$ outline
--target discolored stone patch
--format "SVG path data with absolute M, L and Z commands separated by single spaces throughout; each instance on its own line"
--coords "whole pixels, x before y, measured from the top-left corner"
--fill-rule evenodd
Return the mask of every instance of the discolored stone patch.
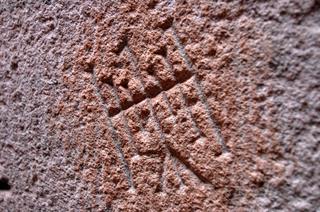
M 92 51 L 88 52 L 84 48 L 78 49 L 71 73 L 79 79 L 85 76 L 88 81 L 78 85 L 92 87 L 92 94 L 97 100 L 114 144 L 112 148 L 117 152 L 120 169 L 125 177 L 121 180 L 128 185 L 127 190 L 116 192 L 110 203 L 121 200 L 126 205 L 123 195 L 130 199 L 138 198 L 141 202 L 159 198 L 161 204 L 170 199 L 189 205 L 190 209 L 194 207 L 193 203 L 181 198 L 185 195 L 191 195 L 194 201 L 209 201 L 208 206 L 201 205 L 200 208 L 208 207 L 214 209 L 223 208 L 232 203 L 243 192 L 250 196 L 256 187 L 263 185 L 272 176 L 256 169 L 257 160 L 264 160 L 271 168 L 273 164 L 272 159 L 265 156 L 261 158 L 259 150 L 268 155 L 269 141 L 261 139 L 258 131 L 252 132 L 251 124 L 256 125 L 259 121 L 259 112 L 250 98 L 255 95 L 253 83 L 245 84 L 241 75 L 242 71 L 248 74 L 245 79 L 257 80 L 246 67 L 255 60 L 250 54 L 250 40 L 246 34 L 231 28 L 239 24 L 254 27 L 254 21 L 235 14 L 223 28 L 216 26 L 207 26 L 201 29 L 195 30 L 203 25 L 191 18 L 197 14 L 190 7 L 176 2 L 174 8 L 163 2 L 153 9 L 129 2 L 113 7 L 117 15 L 107 12 L 105 18 L 97 20 L 96 26 L 87 26 L 93 30 L 86 40 Z M 161 11 L 163 22 L 158 24 L 150 24 L 153 14 Z M 246 56 L 246 65 L 236 72 L 234 61 L 240 60 Z M 179 14 L 189 10 L 189 15 L 185 16 L 189 26 L 184 26 Z M 170 209 L 171 205 L 145 206 L 147 208 Z M 92 72 L 82 71 L 87 63 L 93 64 Z M 190 192 L 203 191 L 203 197 L 195 196 Z M 209 21 L 210 17 L 205 16 L 198 21 Z M 251 123 L 247 120 L 254 116 L 258 117 Z M 97 151 L 102 151 L 94 145 L 89 144 Z M 232 45 L 235 42 L 240 42 L 240 47 Z M 126 16 L 128 11 L 134 15 Z M 272 129 L 269 135 L 272 140 Z M 236 51 L 242 51 L 237 56 Z

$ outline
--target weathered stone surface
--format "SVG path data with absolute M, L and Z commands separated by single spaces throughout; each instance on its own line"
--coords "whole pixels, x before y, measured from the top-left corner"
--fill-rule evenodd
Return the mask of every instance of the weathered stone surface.
M 299 1 L 295 0 L 271 2 L 183 0 L 117 1 L 48 1 L 17 1 L 0 3 L 0 188 L 0 211 L 7 211 L 177 211 L 272 210 L 297 211 L 315 211 L 320 208 L 319 178 L 320 66 L 320 9 L 318 0 Z

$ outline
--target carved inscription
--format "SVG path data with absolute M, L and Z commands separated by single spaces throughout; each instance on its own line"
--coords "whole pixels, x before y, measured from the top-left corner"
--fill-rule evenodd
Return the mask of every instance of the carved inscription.
M 184 184 L 180 171 L 186 170 L 201 183 L 212 185 L 215 170 L 208 170 L 203 167 L 209 157 L 213 160 L 228 151 L 213 117 L 197 75 L 197 71 L 189 59 L 173 25 L 165 30 L 163 35 L 174 45 L 163 46 L 154 51 L 154 57 L 145 61 L 140 61 L 130 45 L 130 39 L 126 38 L 121 39 L 114 51 L 121 63 L 115 64 L 116 70 L 100 80 L 93 66 L 92 71 L 92 81 L 96 90 L 96 94 L 101 102 L 108 117 L 107 124 L 111 131 L 114 144 L 126 175 L 129 186 L 135 190 L 135 175 L 139 175 L 132 168 L 145 155 L 157 158 L 162 165 L 154 168 L 159 174 L 159 182 L 157 186 L 157 191 L 166 191 L 166 173 L 169 165 L 175 169 L 177 179 L 179 179 L 179 187 L 183 188 Z M 201 158 L 192 152 L 201 153 Z

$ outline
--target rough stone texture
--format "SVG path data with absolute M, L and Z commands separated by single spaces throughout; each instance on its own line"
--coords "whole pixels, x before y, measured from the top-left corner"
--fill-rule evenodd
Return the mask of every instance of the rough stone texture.
M 316 211 L 320 209 L 319 167 L 320 113 L 320 4 L 319 0 L 243 1 L 172 0 L 124 1 L 22 1 L 0 2 L 0 211 L 225 211 L 229 210 L 242 211 Z

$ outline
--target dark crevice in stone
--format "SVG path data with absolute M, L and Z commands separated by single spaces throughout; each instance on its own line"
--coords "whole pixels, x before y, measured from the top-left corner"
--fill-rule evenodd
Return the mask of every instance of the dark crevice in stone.
M 9 183 L 9 179 L 8 179 L 4 177 L 2 178 L 0 178 L 0 192 L 1 190 L 3 191 L 7 191 L 11 189 L 11 185 Z
M 125 48 L 126 46 L 127 48 L 128 42 L 127 37 L 123 37 L 118 44 L 116 49 L 115 52 L 117 55 L 120 55 L 121 53 Z
M 89 73 L 93 73 L 94 68 L 94 64 L 92 63 L 87 63 L 86 65 L 85 63 L 84 70 L 85 72 Z
M 17 70 L 18 66 L 18 63 L 16 62 L 11 62 L 10 68 L 13 70 Z

